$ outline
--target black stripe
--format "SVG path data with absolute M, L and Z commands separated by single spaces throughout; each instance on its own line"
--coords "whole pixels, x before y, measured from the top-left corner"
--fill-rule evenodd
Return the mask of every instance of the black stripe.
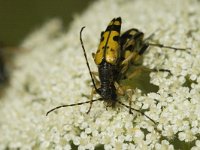
M 121 25 L 122 20 L 121 22 L 121 17 L 119 17 L 114 20 L 120 22 Z
M 143 44 L 143 45 L 139 52 L 139 55 L 141 55 L 146 51 L 149 46 L 148 44 Z
M 104 59 L 106 57 L 105 54 L 106 56 L 106 51 L 108 43 L 108 41 L 110 37 L 112 31 L 117 31 L 120 35 L 121 25 L 122 24 L 118 25 L 114 25 L 116 18 L 115 20 L 114 18 L 112 22 L 111 20 L 112 24 L 107 27 L 105 32 L 104 33 L 108 31 L 109 32 L 106 43 L 105 42 L 104 53 L 104 57 L 103 55 Z M 121 19 L 122 18 L 117 18 L 117 19 Z
M 130 45 L 127 47 L 126 47 L 125 51 L 129 50 L 132 51 L 134 50 L 135 44 L 134 45 L 132 44 Z
M 142 38 L 144 34 L 142 32 L 138 32 L 138 33 L 134 35 L 134 38 L 137 42 L 137 40 Z
M 119 40 L 119 36 L 114 36 L 113 39 L 114 41 L 118 42 Z
M 107 27 L 105 31 L 105 32 L 108 31 L 115 31 L 120 32 L 121 28 L 121 25 L 111 25 Z
M 113 23 L 107 27 L 105 31 L 115 31 L 120 32 L 121 28 L 121 24 L 122 20 L 121 22 L 121 17 L 117 17 L 119 18 L 114 18 L 111 22 Z M 116 22 L 119 22 L 119 25 L 115 25 Z
M 137 41 L 137 36 L 141 36 L 136 34 L 140 33 L 144 34 L 138 30 L 134 28 L 133 28 L 131 29 L 130 29 L 123 33 L 120 38 L 120 43 L 122 47 L 127 41 L 127 40 L 131 40 L 130 39 L 135 41 L 136 39 Z M 135 34 L 131 34 L 132 31 L 135 31 Z
M 121 35 L 121 38 L 129 38 L 133 36 L 134 35 L 130 33 L 133 31 L 135 31 L 135 35 L 138 31 L 139 33 L 139 30 L 134 28 L 130 29 L 125 32 Z

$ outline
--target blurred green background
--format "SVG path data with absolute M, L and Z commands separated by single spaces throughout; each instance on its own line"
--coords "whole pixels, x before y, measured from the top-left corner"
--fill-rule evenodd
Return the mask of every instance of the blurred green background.
M 59 1 L 53 0 L 0 0 L 0 41 L 4 43 L 5 45 L 14 46 L 18 45 L 25 37 L 28 34 L 37 27 L 39 26 L 46 21 L 51 18 L 58 17 L 62 19 L 66 28 L 68 23 L 72 20 L 74 14 L 79 14 L 85 10 L 93 0 L 57 0 Z

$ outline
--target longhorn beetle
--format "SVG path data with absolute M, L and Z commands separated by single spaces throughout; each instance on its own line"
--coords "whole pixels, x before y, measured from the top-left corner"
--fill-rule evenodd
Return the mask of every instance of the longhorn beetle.
M 151 39 L 154 34 L 151 35 L 145 39 L 143 39 L 144 35 L 145 34 L 137 29 L 133 28 L 126 31 L 126 32 L 122 34 L 120 38 L 121 54 L 121 65 L 123 68 L 122 67 L 121 72 L 123 75 L 125 71 L 126 72 L 130 65 L 134 65 L 138 64 L 141 57 L 148 48 L 150 46 L 172 49 L 177 50 L 185 50 L 190 48 L 179 48 L 168 46 L 161 44 L 150 43 L 149 40 L 150 39 Z M 151 69 L 151 71 L 165 71 L 170 73 L 170 71 L 165 69 Z M 134 72 L 137 71 L 136 69 Z
M 166 46 L 159 44 L 153 44 L 146 42 L 147 40 L 143 40 L 143 33 L 136 29 L 130 29 L 120 36 L 121 24 L 121 18 L 119 17 L 113 19 L 109 24 L 104 32 L 101 33 L 100 42 L 96 54 L 93 53 L 93 57 L 95 62 L 98 67 L 99 82 L 95 77 L 96 74 L 91 71 L 88 61 L 87 56 L 82 39 L 82 32 L 85 27 L 82 27 L 80 33 L 80 40 L 86 62 L 93 85 L 92 93 L 91 96 L 91 100 L 89 101 L 78 103 L 67 105 L 61 105 L 50 110 L 45 114 L 47 115 L 51 112 L 62 107 L 74 106 L 83 104 L 90 103 L 89 111 L 88 109 L 87 113 L 90 112 L 93 102 L 99 101 L 103 101 L 107 103 L 107 106 L 115 107 L 116 103 L 128 108 L 132 110 L 136 111 L 145 116 L 153 122 L 155 123 L 155 121 L 149 117 L 139 110 L 133 108 L 123 103 L 118 100 L 118 94 L 123 94 L 122 89 L 118 83 L 123 77 L 124 79 L 125 74 L 129 67 L 129 65 L 133 64 L 137 61 L 138 57 L 142 55 L 149 46 L 154 46 L 167 48 L 183 50 L 184 49 Z M 93 95 L 95 91 L 99 96 L 100 94 L 100 98 L 93 100 Z M 152 68 L 152 71 L 169 71 L 164 69 L 156 70 Z
M 94 87 L 94 91 L 92 91 L 92 96 L 94 92 L 95 92 L 100 95 L 100 98 L 93 100 L 91 95 L 91 100 L 89 101 L 78 103 L 67 105 L 62 105 L 54 108 L 48 111 L 46 114 L 47 115 L 51 112 L 62 107 L 74 106 L 83 104 L 90 103 L 90 107 L 87 113 L 89 113 L 93 102 L 98 101 L 104 101 L 108 104 L 106 105 L 114 107 L 117 102 L 121 105 L 130 109 L 138 112 L 150 119 L 151 121 L 155 123 L 156 122 L 139 110 L 132 108 L 121 102 L 117 100 L 117 82 L 120 78 L 119 77 L 120 72 L 119 68 L 120 66 L 121 52 L 121 48 L 119 43 L 120 37 L 121 23 L 121 19 L 120 17 L 118 18 L 114 18 L 109 24 L 105 31 L 101 33 L 100 43 L 97 51 L 96 54 L 93 54 L 94 59 L 97 66 L 98 66 L 98 70 L 100 82 L 100 87 L 98 88 L 95 81 L 94 77 L 94 73 L 92 73 L 88 62 L 87 56 L 82 39 L 82 32 L 85 27 L 82 27 L 81 31 L 80 32 L 80 38 L 81 44 L 86 62 L 90 75 Z

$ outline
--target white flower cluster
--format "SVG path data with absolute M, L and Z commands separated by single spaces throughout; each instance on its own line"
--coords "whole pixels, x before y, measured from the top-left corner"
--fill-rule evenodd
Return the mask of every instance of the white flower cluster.
M 174 149 L 189 149 L 196 150 L 200 149 L 200 46 L 200 32 L 199 28 L 200 24 L 200 8 L 199 10 L 200 1 L 196 0 L 170 0 L 166 1 L 154 0 L 151 1 L 143 0 L 138 1 L 110 0 L 95 1 L 81 16 L 76 16 L 67 33 L 62 32 L 62 25 L 60 20 L 55 19 L 49 22 L 40 29 L 36 31 L 26 38 L 22 45 L 26 49 L 24 53 L 19 56 L 15 59 L 16 70 L 13 71 L 9 87 L 0 101 L 0 149 L 20 149 L 24 150 L 33 149 L 53 149 L 60 150 L 77 149 L 81 150 L 86 149 L 113 149 L 117 150 L 126 149 L 134 149 L 138 150 L 153 149 L 173 150 Z M 101 31 L 105 30 L 108 23 L 111 19 L 118 16 L 122 16 L 122 32 L 132 28 L 137 28 L 145 33 L 146 37 L 155 32 L 155 35 L 152 42 L 177 47 L 188 47 L 192 48 L 184 51 L 177 51 L 164 48 L 150 47 L 148 51 L 144 56 L 144 60 L 143 64 L 149 68 L 159 68 L 171 70 L 172 75 L 166 72 L 155 72 L 150 74 L 152 84 L 156 85 L 160 88 L 157 93 L 142 94 L 140 90 L 134 90 L 133 100 L 132 104 L 135 109 L 148 110 L 144 113 L 159 124 L 154 124 L 146 117 L 136 112 L 130 115 L 128 109 L 118 105 L 115 109 L 110 108 L 106 108 L 103 102 L 94 102 L 90 113 L 86 114 L 90 104 L 64 108 L 54 112 L 48 116 L 44 116 L 48 110 L 60 104 L 69 104 L 88 101 L 88 97 L 82 95 L 90 95 L 91 89 L 90 82 L 90 78 L 81 47 L 79 39 L 79 32 L 82 26 L 86 26 L 83 36 L 85 47 L 89 57 L 89 61 L 93 71 L 98 71 L 90 54 L 96 51 L 100 36 Z M 122 97 L 121 101 L 126 102 L 126 99 Z

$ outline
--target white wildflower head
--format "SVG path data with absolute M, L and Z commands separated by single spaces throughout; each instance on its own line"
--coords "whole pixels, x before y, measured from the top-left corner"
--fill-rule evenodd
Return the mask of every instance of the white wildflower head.
M 200 2 L 195 0 L 159 1 L 160 0 L 149 1 L 143 0 L 137 1 L 105 0 L 95 2 L 80 16 L 76 16 L 67 33 L 62 30 L 62 24 L 60 20 L 55 19 L 49 22 L 26 38 L 22 44 L 26 51 L 15 59 L 14 62 L 16 67 L 11 76 L 10 84 L 0 102 L 0 131 L 1 135 L 0 142 L 0 149 L 76 149 L 120 149 L 181 149 L 184 147 L 188 147 L 194 150 L 200 149 L 200 143 L 199 139 L 200 131 L 200 52 L 199 53 L 200 45 L 198 41 L 200 40 L 199 19 L 200 12 L 199 7 Z M 150 46 L 144 57 L 143 65 L 147 66 L 147 68 L 168 69 L 172 75 L 168 72 L 154 72 L 150 74 L 150 78 L 151 84 L 158 87 L 157 92 L 150 92 L 143 94 L 141 90 L 135 89 L 132 98 L 132 107 L 139 109 L 156 122 L 155 124 L 145 116 L 137 112 L 130 114 L 128 109 L 119 105 L 115 108 L 107 108 L 102 101 L 94 102 L 90 114 L 85 114 L 89 108 L 88 104 L 60 109 L 52 113 L 47 118 L 45 115 L 48 110 L 60 104 L 69 104 L 83 102 L 89 100 L 88 96 L 91 92 L 91 83 L 90 78 L 83 54 L 79 39 L 79 32 L 82 26 L 86 26 L 83 36 L 83 39 L 88 56 L 92 71 L 98 71 L 90 53 L 96 52 L 101 31 L 105 30 L 108 23 L 111 19 L 118 16 L 122 16 L 122 32 L 132 28 L 136 28 L 144 32 L 146 37 L 155 32 L 152 42 L 175 47 L 188 47 L 192 48 L 184 51 L 174 50 Z M 121 97 L 120 100 L 128 105 L 127 97 Z M 94 99 L 99 98 L 95 94 Z

